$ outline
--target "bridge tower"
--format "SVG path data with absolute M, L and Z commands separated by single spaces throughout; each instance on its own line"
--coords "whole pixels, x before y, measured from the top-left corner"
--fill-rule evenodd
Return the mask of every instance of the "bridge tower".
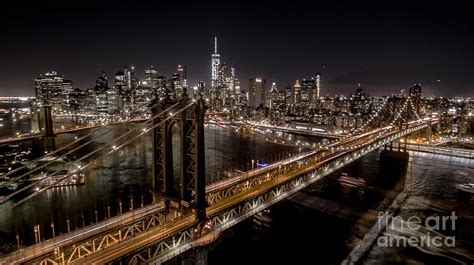
M 176 100 L 171 99 L 167 91 L 164 98 L 159 102 L 156 100 L 152 103 L 154 107 L 152 109 L 153 116 L 158 116 L 153 120 L 154 125 L 163 124 L 154 127 L 153 138 L 153 174 L 152 191 L 155 201 L 161 199 L 165 204 L 166 209 L 168 212 L 170 205 L 183 211 L 194 211 L 195 215 L 197 221 L 204 221 L 206 217 L 205 180 L 204 139 L 204 116 L 206 107 L 200 91 L 197 99 L 190 99 L 187 94 L 186 89 L 183 89 L 182 99 Z M 181 164 L 179 175 L 179 188 L 175 188 L 174 181 L 173 148 L 173 126 L 179 128 L 179 140 L 180 144 L 179 157 Z
M 425 133 L 425 138 L 430 142 L 431 142 L 432 132 L 432 125 L 433 127 L 432 122 L 430 118 L 427 122 L 427 126 L 428 125 L 424 131 Z
M 32 131 L 37 132 L 43 132 L 43 137 L 34 141 L 35 146 L 34 150 L 39 150 L 40 152 L 36 155 L 44 155 L 44 152 L 50 152 L 55 150 L 55 140 L 51 107 L 50 105 L 45 105 L 39 109 L 40 110 L 35 112 L 34 108 L 32 108 L 32 113 L 33 111 L 31 122 Z

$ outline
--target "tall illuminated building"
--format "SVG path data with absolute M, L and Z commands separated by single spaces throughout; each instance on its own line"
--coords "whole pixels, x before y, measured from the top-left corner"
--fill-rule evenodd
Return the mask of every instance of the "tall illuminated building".
M 220 54 L 217 53 L 217 37 L 215 37 L 214 40 L 214 52 L 211 57 L 211 87 L 213 87 L 213 88 L 217 86 L 218 77 L 218 73 L 219 69 L 218 68 L 220 64 Z
M 94 88 L 96 92 L 103 92 L 107 91 L 108 87 L 108 79 L 106 73 L 103 71 L 99 77 L 97 78 L 95 87 Z
M 257 107 L 261 105 L 259 104 L 265 104 L 266 81 L 264 78 L 260 77 L 255 77 L 257 78 L 253 78 L 249 79 L 249 106 L 256 108 Z
M 172 76 L 172 78 L 168 80 L 168 86 L 170 95 L 172 99 L 179 99 L 182 97 L 183 91 L 183 87 L 181 82 L 181 78 L 179 73 L 174 73 Z
M 95 87 L 94 88 L 95 96 L 96 100 L 95 104 L 96 106 L 96 110 L 98 114 L 108 114 L 109 112 L 108 89 L 108 81 L 107 76 L 105 72 L 102 72 L 100 76 L 97 78 Z
M 183 87 L 187 87 L 187 69 L 185 65 L 181 65 L 181 64 L 177 66 L 177 72 L 179 75 L 181 80 L 181 84 Z
M 265 106 L 269 107 L 270 109 L 273 108 L 274 102 L 274 96 L 276 97 L 278 90 L 276 84 L 276 82 L 272 82 L 272 84 L 270 90 L 265 92 L 266 93 L 265 98 Z
M 115 87 L 118 91 L 120 103 L 120 110 L 121 114 L 125 114 L 129 113 L 132 109 L 133 103 L 133 92 L 132 88 L 136 86 L 137 81 L 133 73 L 134 68 L 132 66 L 132 73 L 126 66 L 123 71 L 118 71 L 115 75 Z
M 153 90 L 156 90 L 158 86 L 158 73 L 154 66 L 150 66 L 149 68 L 145 70 L 145 82 L 144 84 L 149 88 Z
M 157 87 L 155 90 L 155 96 L 159 99 L 161 99 L 165 97 L 167 88 L 167 81 L 165 76 L 158 76 L 157 79 Z
M 314 98 L 315 100 L 319 100 L 320 96 L 320 81 L 321 75 L 320 73 L 316 73 L 315 75 L 316 89 L 315 98 Z
M 301 96 L 301 90 L 302 92 L 301 86 L 298 79 L 296 82 L 294 86 L 293 85 L 294 91 L 294 104 L 296 105 L 300 105 L 302 97 Z
M 51 105 L 54 112 L 67 111 L 69 107 L 69 95 L 73 90 L 73 85 L 72 81 L 64 79 L 64 76 L 60 75 L 55 71 L 51 71 L 53 72 L 42 74 L 34 80 L 35 84 L 35 88 L 36 96 L 39 106 L 47 105 Z
M 306 104 L 307 105 L 311 105 L 315 103 L 316 103 L 317 91 L 316 79 L 314 77 L 311 79 L 303 79 L 301 82 L 302 89 L 301 90 L 301 102 Z

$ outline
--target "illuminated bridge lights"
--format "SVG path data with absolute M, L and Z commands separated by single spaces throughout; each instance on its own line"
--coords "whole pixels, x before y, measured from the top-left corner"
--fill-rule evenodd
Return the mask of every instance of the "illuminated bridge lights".
M 254 189 L 262 194 L 255 197 L 250 197 L 251 201 L 247 201 L 248 204 L 240 204 L 237 202 L 222 210 L 213 212 L 210 216 L 213 226 L 212 231 L 220 231 L 220 229 L 226 229 L 244 219 L 301 189 L 334 171 L 353 161 L 357 158 L 391 141 L 404 135 L 428 126 L 425 124 L 407 129 L 401 132 L 389 133 L 384 137 L 370 139 L 363 144 L 358 144 L 357 147 L 351 146 L 353 148 L 340 148 L 340 150 L 353 150 L 351 151 L 343 151 L 337 154 L 330 160 L 324 160 L 320 166 L 316 168 L 313 162 L 316 158 L 317 151 L 308 156 L 302 155 L 292 162 L 284 166 L 286 170 L 282 170 L 281 165 L 272 167 L 272 165 L 267 165 L 261 170 L 269 170 L 247 180 L 242 184 L 238 184 L 224 189 L 213 195 L 215 200 L 207 210 L 216 209 L 224 199 L 233 196 L 239 196 L 245 192 L 251 196 L 254 191 L 249 189 Z M 197 242 L 193 231 L 195 227 L 191 227 L 190 230 L 181 230 L 188 231 L 170 235 L 165 239 L 156 243 L 149 252 L 131 253 L 132 259 L 144 261 L 155 260 L 175 251 L 182 251 Z M 267 185 L 273 181 L 275 186 L 268 186 L 268 190 L 259 190 Z M 304 165 L 297 162 L 311 162 Z M 288 178 L 290 182 L 282 182 Z M 299 175 L 294 172 L 303 172 Z M 208 200 L 213 196 L 208 195 Z M 321 159 L 325 159 L 324 155 Z M 151 253 L 154 255 L 147 255 Z

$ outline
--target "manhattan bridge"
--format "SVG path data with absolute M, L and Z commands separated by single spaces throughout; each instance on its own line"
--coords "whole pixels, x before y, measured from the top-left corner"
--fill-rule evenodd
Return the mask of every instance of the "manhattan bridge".
M 1 257 L 0 264 L 32 263 L 43 264 L 137 264 L 142 263 L 161 264 L 189 250 L 207 245 L 217 239 L 222 232 L 231 227 L 325 177 L 370 152 L 382 147 L 393 152 L 406 153 L 407 136 L 414 134 L 430 134 L 432 126 L 438 125 L 438 120 L 421 116 L 419 109 L 420 99 L 413 95 L 390 100 L 381 108 L 361 127 L 355 129 L 344 137 L 319 145 L 299 154 L 285 156 L 263 167 L 254 168 L 222 178 L 215 178 L 211 181 L 205 178 L 204 127 L 208 120 L 207 107 L 200 91 L 195 98 L 188 97 L 185 90 L 180 100 L 172 99 L 167 95 L 161 100 L 155 100 L 147 107 L 150 117 L 139 121 L 142 125 L 134 128 L 75 159 L 79 166 L 78 170 L 83 170 L 95 164 L 89 158 L 94 155 L 108 156 L 146 135 L 151 135 L 153 150 L 152 184 L 147 191 L 152 195 L 152 201 L 134 208 L 132 202 L 130 209 L 123 210 L 121 205 L 117 214 L 108 213 L 98 217 L 96 211 L 96 222 L 81 228 L 71 229 L 68 222 L 67 232 L 55 236 L 52 223 L 53 237 L 44 240 L 40 235 L 42 227 L 35 227 L 35 243 Z M 52 119 L 48 106 L 44 106 L 46 115 L 43 134 L 34 136 L 49 152 L 43 157 L 57 158 L 69 155 L 89 144 L 88 138 L 93 132 L 89 133 L 62 147 L 56 148 L 54 142 L 55 132 L 52 128 Z M 43 193 L 49 188 L 77 173 L 73 171 L 53 180 L 48 186 L 34 189 L 36 183 L 32 183 L 2 198 L 1 214 Z M 41 170 L 46 164 L 30 169 L 26 165 L 6 173 L 10 180 L 0 185 L 4 186 Z M 23 192 L 28 195 L 5 207 L 5 202 Z M 173 147 L 178 143 L 180 167 L 176 167 Z M 242 128 L 254 125 L 230 120 L 225 123 L 233 123 Z M 52 172 L 44 175 L 44 179 L 59 172 Z M 179 135 L 178 141 L 172 139 L 177 131 Z

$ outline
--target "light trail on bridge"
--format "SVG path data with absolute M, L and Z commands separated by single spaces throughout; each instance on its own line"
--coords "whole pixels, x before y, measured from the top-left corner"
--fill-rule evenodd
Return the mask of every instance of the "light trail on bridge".
M 283 166 L 288 167 L 284 171 L 260 182 L 256 182 L 253 186 L 247 186 L 230 196 L 224 197 L 207 206 L 208 217 L 213 221 L 219 216 L 237 205 L 245 202 L 244 209 L 249 201 L 265 195 L 281 186 L 283 189 L 288 182 L 296 185 L 305 184 L 288 191 L 294 192 L 315 181 L 314 176 L 327 174 L 353 161 L 368 152 L 386 143 L 397 139 L 416 130 L 420 130 L 432 124 L 427 119 L 407 122 L 407 128 L 397 128 L 391 125 L 335 142 L 327 144 L 318 150 L 314 150 L 299 156 L 287 159 L 265 167 L 257 169 L 249 174 L 244 174 L 217 184 L 212 184 L 205 190 L 209 193 L 234 186 L 238 184 L 258 177 Z M 154 227 L 129 239 L 118 244 L 113 244 L 104 251 L 89 250 L 86 257 L 79 255 L 77 259 L 66 258 L 67 260 L 82 263 L 108 262 L 134 252 L 153 243 L 173 238 L 173 247 L 179 250 L 180 243 L 175 245 L 174 238 L 179 234 L 179 242 L 194 240 L 192 231 L 187 231 L 197 223 L 194 214 L 188 214 L 172 222 L 167 222 L 160 226 Z M 306 183 L 299 181 L 304 178 L 311 173 L 311 180 Z M 258 208 L 267 207 L 282 198 L 277 198 L 271 203 L 264 205 L 259 205 Z M 9 261 L 15 261 L 15 254 L 8 255 Z M 31 253 L 30 259 L 36 258 L 35 253 Z M 395 115 L 396 122 L 400 115 Z M 61 254 L 64 262 L 64 252 Z M 56 245 L 64 249 L 65 246 Z M 54 261 L 49 258 L 43 260 Z M 312 174 L 316 169 L 318 173 Z M 87 245 L 81 248 L 87 249 Z M 257 205 L 259 201 L 254 201 Z M 192 105 L 190 103 L 186 108 Z
M 344 159 L 346 156 L 355 151 L 344 151 L 331 154 L 323 160 L 316 163 L 301 167 L 289 173 L 260 184 L 252 188 L 240 192 L 233 196 L 224 199 L 208 207 L 206 211 L 210 219 L 222 212 L 252 198 L 260 196 L 269 192 L 273 187 L 287 183 L 293 179 L 304 174 L 311 172 L 339 159 Z M 178 233 L 193 225 L 195 220 L 193 215 L 188 215 L 179 220 L 174 223 L 166 224 L 161 228 L 156 228 L 147 233 L 148 236 L 142 235 L 131 239 L 124 244 L 118 244 L 112 247 L 104 253 L 94 253 L 77 261 L 88 263 L 101 264 L 109 262 L 126 255 L 134 249 L 139 249 L 158 241 L 163 240 L 170 236 L 174 233 Z M 367 145 L 382 138 L 393 136 L 401 131 L 395 130 L 383 137 L 373 138 L 367 138 L 366 146 Z M 179 248 L 184 241 L 177 245 L 171 244 L 170 249 L 180 253 L 184 250 Z M 342 163 L 336 166 L 336 170 L 345 164 Z M 335 169 L 324 172 L 327 174 L 335 170 Z M 357 159 L 361 155 L 357 155 L 352 159 Z M 189 236 L 188 241 L 193 239 Z M 265 208 L 270 205 L 268 205 L 260 208 Z M 306 185 L 301 185 L 300 189 Z

